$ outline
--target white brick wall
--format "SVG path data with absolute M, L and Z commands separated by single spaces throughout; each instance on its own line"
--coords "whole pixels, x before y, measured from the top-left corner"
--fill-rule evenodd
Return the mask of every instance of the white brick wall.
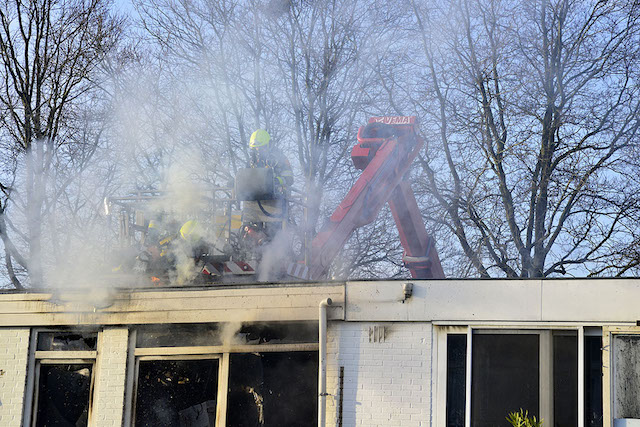
M 116 426 L 122 425 L 124 405 L 125 383 L 127 364 L 128 328 L 104 328 L 98 350 L 96 369 L 96 379 L 94 392 L 92 424 L 99 427 Z
M 430 426 L 431 342 L 432 324 L 422 323 L 396 322 L 392 323 L 374 322 L 329 322 L 327 350 L 328 354 L 327 392 L 332 395 L 327 398 L 327 427 L 337 426 L 337 416 L 339 393 L 339 368 L 344 365 L 344 388 L 342 418 L 344 427 L 357 426 L 402 426 Z M 370 342 L 370 328 L 385 326 L 384 342 Z
M 19 427 L 22 422 L 22 416 L 26 379 L 30 331 L 28 328 L 15 329 L 8 329 L 0 328 L 0 425 L 4 427 Z

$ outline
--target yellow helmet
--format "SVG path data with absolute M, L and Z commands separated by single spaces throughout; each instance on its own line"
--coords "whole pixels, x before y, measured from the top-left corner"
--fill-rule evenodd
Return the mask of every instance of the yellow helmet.
M 251 135 L 249 147 L 252 149 L 265 146 L 268 146 L 270 140 L 270 136 L 268 132 L 262 129 L 258 129 Z
M 203 230 L 199 223 L 195 220 L 190 220 L 185 222 L 180 229 L 180 234 L 183 239 L 191 242 L 195 242 L 201 238 L 203 233 Z

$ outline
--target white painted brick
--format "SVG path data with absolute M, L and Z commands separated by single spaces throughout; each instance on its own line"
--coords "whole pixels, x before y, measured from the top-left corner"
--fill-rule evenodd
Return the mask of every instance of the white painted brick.
M 385 426 L 418 427 L 430 425 L 430 398 L 431 380 L 430 367 L 432 326 L 428 323 L 404 322 L 384 323 L 335 321 L 329 323 L 328 334 L 328 359 L 327 382 L 328 392 L 336 397 L 327 399 L 327 426 L 336 426 L 339 373 L 339 367 L 344 366 L 343 419 L 343 426 Z M 369 328 L 374 326 L 386 326 L 385 342 L 369 342 Z
M 101 344 L 98 350 L 96 366 L 96 386 L 94 392 L 94 419 L 98 421 L 98 426 L 119 426 L 122 422 L 124 406 L 125 382 L 127 363 L 128 335 L 128 328 L 105 328 L 101 334 Z
M 0 328 L 0 369 L 3 373 L 0 377 L 0 424 L 4 427 L 18 427 L 21 425 L 23 413 L 23 405 L 27 371 L 27 360 L 28 356 L 30 331 L 28 328 L 10 329 Z

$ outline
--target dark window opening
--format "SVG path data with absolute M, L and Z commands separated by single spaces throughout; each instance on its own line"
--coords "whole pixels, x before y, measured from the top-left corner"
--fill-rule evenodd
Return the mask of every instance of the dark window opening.
M 577 332 L 567 335 L 553 335 L 553 373 L 554 409 L 554 423 L 556 427 L 574 427 L 578 425 L 578 391 L 577 336 Z
M 97 344 L 97 332 L 82 333 L 66 331 L 68 332 L 38 332 L 37 349 L 39 351 L 95 351 Z
M 91 388 L 92 364 L 56 364 L 54 365 L 40 365 L 39 372 L 38 397 L 36 419 L 35 425 L 39 427 L 78 427 L 87 425 Z
M 236 344 L 246 344 L 250 345 L 271 344 L 317 343 L 318 337 L 317 322 L 274 322 L 269 324 L 259 323 L 246 323 L 234 325 L 228 324 L 187 324 L 153 325 L 140 326 L 137 330 L 136 347 L 140 348 L 159 347 L 204 346 L 214 346 L 223 344 L 223 336 L 228 339 L 233 338 L 232 342 Z
M 590 427 L 603 427 L 602 382 L 602 336 L 585 336 L 584 354 L 585 378 L 584 384 L 585 386 L 585 426 Z
M 539 417 L 539 336 L 535 334 L 474 334 L 472 343 L 472 397 L 471 401 L 472 427 L 483 427 L 510 426 L 505 418 L 509 412 L 517 411 L 521 408 L 528 411 L 529 415 Z
M 464 427 L 465 423 L 466 376 L 466 360 L 467 336 L 460 334 L 449 334 L 447 337 L 447 381 L 446 390 L 447 394 L 446 401 L 446 423 L 447 427 Z
M 304 427 L 317 424 L 317 386 L 318 352 L 275 352 L 271 353 L 232 354 L 230 360 L 228 404 L 227 413 L 227 425 L 237 427 Z
M 243 324 L 237 333 L 240 341 L 249 344 L 282 344 L 305 343 L 317 343 L 318 339 L 318 322 L 305 323 L 299 322 L 294 323 L 286 322 L 280 323 L 271 323 L 267 324 L 261 323 Z
M 140 361 L 136 396 L 135 425 L 149 427 L 172 426 L 215 426 L 215 421 L 219 363 L 217 359 L 205 359 L 203 360 L 164 360 Z
M 221 345 L 220 332 L 217 324 L 158 324 L 156 325 L 145 325 L 137 328 L 136 339 L 136 347 L 140 348 L 161 347 L 205 346 Z

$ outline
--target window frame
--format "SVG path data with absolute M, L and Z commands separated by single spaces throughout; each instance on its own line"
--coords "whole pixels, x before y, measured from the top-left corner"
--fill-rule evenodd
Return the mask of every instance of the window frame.
M 216 408 L 216 427 L 225 427 L 226 423 L 230 360 L 231 354 L 282 352 L 298 352 L 319 351 L 319 342 L 302 343 L 250 344 L 235 344 L 210 346 L 136 347 L 137 333 L 136 328 L 131 328 L 129 332 L 128 357 L 125 390 L 124 427 L 135 427 L 135 414 L 137 387 L 140 361 L 151 360 L 188 360 L 219 359 L 218 384 L 218 390 Z
M 435 338 L 432 354 L 435 371 L 434 392 L 432 398 L 435 402 L 434 427 L 446 427 L 447 369 L 447 341 L 448 335 L 466 335 L 465 422 L 465 427 L 471 427 L 471 393 L 473 336 L 479 334 L 540 334 L 539 352 L 540 356 L 540 418 L 544 419 L 546 425 L 553 425 L 553 388 L 553 333 L 558 332 L 577 332 L 578 398 L 578 427 L 585 427 L 584 415 L 585 406 L 584 393 L 584 344 L 585 330 L 587 335 L 599 335 L 593 331 L 592 326 L 601 326 L 588 324 L 547 324 L 534 322 L 522 323 L 505 323 L 501 322 L 472 324 L 439 322 L 434 322 Z M 605 389 L 603 385 L 603 398 L 606 406 Z M 603 347 L 606 348 L 604 342 L 605 333 L 603 328 Z M 604 406 L 602 415 L 607 419 Z M 613 427 L 605 422 L 604 427 Z M 543 359 L 550 363 L 542 363 Z
M 97 333 L 96 350 L 54 350 L 46 351 L 37 349 L 39 334 L 55 332 L 63 333 L 67 332 L 74 333 L 78 332 L 65 327 L 55 328 L 31 328 L 27 369 L 27 378 L 22 425 L 35 427 L 37 419 L 40 377 L 40 369 L 42 365 L 91 364 L 91 373 L 88 408 L 88 426 L 92 426 L 93 404 L 97 364 L 97 354 L 101 343 L 102 329 L 88 328 L 81 332 Z
M 226 400 L 228 383 L 229 356 L 225 358 L 223 354 L 174 354 L 168 355 L 154 355 L 136 356 L 132 380 L 133 390 L 131 394 L 131 411 L 129 421 L 129 426 L 135 426 L 136 407 L 137 401 L 138 379 L 140 362 L 174 360 L 182 361 L 187 360 L 218 360 L 218 380 L 216 398 L 216 426 L 225 426 L 226 420 Z M 174 347 L 179 349 L 181 347 Z M 223 406 L 225 410 L 222 411 Z

